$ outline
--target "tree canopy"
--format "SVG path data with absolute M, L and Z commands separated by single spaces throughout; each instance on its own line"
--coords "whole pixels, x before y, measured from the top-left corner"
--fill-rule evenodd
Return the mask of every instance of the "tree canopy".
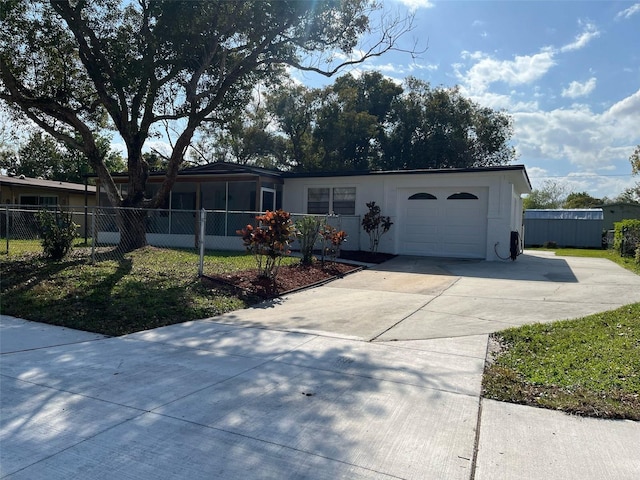
M 564 185 L 552 180 L 545 180 L 540 188 L 534 189 L 532 191 L 523 201 L 523 209 L 556 209 L 561 208 L 567 196 L 567 187 Z
M 25 141 L 19 144 L 17 151 L 8 149 L 0 153 L 0 167 L 12 174 L 44 179 L 76 183 L 83 183 L 86 179 L 86 175 L 92 171 L 87 158 L 81 151 L 66 148 L 49 135 L 40 131 L 31 133 Z M 110 149 L 110 137 L 98 136 L 95 141 L 104 157 L 105 165 L 112 171 L 122 171 L 125 167 L 124 160 L 120 154 Z
M 355 64 L 395 48 L 399 37 L 411 29 L 411 17 L 400 19 L 382 15 L 381 25 L 372 25 L 370 19 L 375 3 L 364 0 L 276 1 L 210 1 L 138 0 L 127 2 L 116 0 L 54 0 L 48 1 L 8 0 L 0 3 L 0 98 L 55 138 L 85 154 L 113 206 L 158 207 L 167 198 L 196 129 L 206 122 L 222 124 L 239 106 L 246 104 L 252 89 L 257 83 L 276 81 L 286 66 L 331 76 L 346 64 Z M 168 122 L 176 133 L 163 184 L 152 198 L 144 197 L 149 167 L 141 154 L 145 142 Z M 128 182 L 127 193 L 123 198 L 115 185 L 96 141 L 96 134 L 106 128 L 116 129 L 126 145 Z M 358 44 L 365 31 L 369 40 L 368 45 Z M 335 63 L 335 53 L 348 60 Z M 139 243 L 144 242 L 141 235 L 131 235 Z
M 255 122 L 257 107 L 238 118 L 242 138 L 254 138 L 253 147 L 263 149 L 255 158 L 259 164 L 269 157 L 279 168 L 299 171 L 390 170 L 425 168 L 463 168 L 507 164 L 516 158 L 515 151 L 509 144 L 512 133 L 511 119 L 507 114 L 483 107 L 464 97 L 457 88 L 432 88 L 429 84 L 413 78 L 406 79 L 404 87 L 372 70 L 355 77 L 349 74 L 340 77 L 332 84 L 319 90 L 294 84 L 281 86 L 266 93 L 266 102 L 260 105 L 260 123 Z M 225 131 L 212 132 L 208 143 L 219 150 L 218 155 L 222 158 L 244 164 L 247 158 L 227 144 Z M 256 126 L 262 133 L 262 137 L 255 137 Z

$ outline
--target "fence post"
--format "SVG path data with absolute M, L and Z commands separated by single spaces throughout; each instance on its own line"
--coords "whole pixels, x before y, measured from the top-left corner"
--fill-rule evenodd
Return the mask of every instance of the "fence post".
M 206 227 L 205 229 L 206 221 L 206 210 L 203 208 L 200 213 L 200 222 L 199 245 L 199 262 L 198 275 L 201 276 L 204 274 L 204 263 L 205 241 L 205 235 Z
M 8 256 L 9 250 L 9 224 L 10 226 L 9 217 L 9 207 L 7 204 L 5 207 L 5 224 L 6 230 L 5 228 L 6 236 L 6 252 Z
M 98 211 L 98 206 L 93 207 L 92 224 L 92 238 L 91 257 L 91 261 L 93 265 L 95 262 L 95 251 L 97 240 L 97 226 L 96 226 Z

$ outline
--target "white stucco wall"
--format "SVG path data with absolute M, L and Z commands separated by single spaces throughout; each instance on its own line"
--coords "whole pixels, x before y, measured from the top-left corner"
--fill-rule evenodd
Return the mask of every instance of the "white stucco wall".
M 381 252 L 402 254 L 399 248 L 400 236 L 399 220 L 401 203 L 404 193 L 411 190 L 426 191 L 430 188 L 441 188 L 446 187 L 459 191 L 486 189 L 488 193 L 487 199 L 486 260 L 494 260 L 509 256 L 510 231 L 517 230 L 521 233 L 522 217 L 522 206 L 521 193 L 528 193 L 528 182 L 523 180 L 523 172 L 519 170 L 500 171 L 468 172 L 453 171 L 449 173 L 375 173 L 367 175 L 324 177 L 308 177 L 286 178 L 284 183 L 283 198 L 283 209 L 293 213 L 305 213 L 307 209 L 307 190 L 311 187 L 356 187 L 356 209 L 355 214 L 361 218 L 367 211 L 366 202 L 374 201 L 380 206 L 382 215 L 389 215 L 394 223 L 388 233 L 382 237 L 379 248 Z M 369 239 L 364 231 L 349 231 L 355 228 L 356 222 L 350 219 L 348 231 L 349 239 L 345 249 L 354 250 L 358 249 L 369 250 Z

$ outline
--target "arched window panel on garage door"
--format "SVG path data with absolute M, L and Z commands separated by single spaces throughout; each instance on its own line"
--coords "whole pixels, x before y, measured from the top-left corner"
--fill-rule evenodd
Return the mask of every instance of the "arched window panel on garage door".
M 429 193 L 423 192 L 419 193 L 417 193 L 412 195 L 407 199 L 409 200 L 437 200 L 437 197 Z
M 477 196 L 471 193 L 465 192 L 459 192 L 451 195 L 446 198 L 449 200 L 478 200 Z

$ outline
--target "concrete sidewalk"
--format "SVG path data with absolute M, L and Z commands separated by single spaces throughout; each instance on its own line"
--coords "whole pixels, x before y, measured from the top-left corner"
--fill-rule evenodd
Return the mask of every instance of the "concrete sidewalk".
M 402 257 L 319 288 L 223 316 L 112 338 L 0 317 L 0 477 L 16 479 L 207 479 L 284 478 L 547 479 L 640 479 L 640 423 L 577 418 L 562 413 L 479 399 L 488 332 L 514 324 L 568 318 L 613 308 L 620 302 L 640 301 L 640 278 L 607 261 L 588 259 L 558 259 L 538 253 L 509 264 Z

